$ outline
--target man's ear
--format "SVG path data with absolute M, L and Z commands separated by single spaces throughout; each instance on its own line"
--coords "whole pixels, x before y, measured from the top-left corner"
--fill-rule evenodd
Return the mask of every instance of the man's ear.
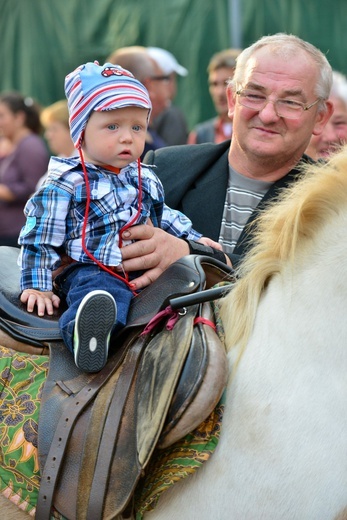
M 326 107 L 326 111 L 319 111 L 317 114 L 315 125 L 312 134 L 315 135 L 320 135 L 322 132 L 326 124 L 332 115 L 334 110 L 333 104 L 331 101 L 327 100 L 325 103 Z
M 226 90 L 227 99 L 228 103 L 228 115 L 229 119 L 233 119 L 234 112 L 235 108 L 236 100 L 236 95 L 235 93 L 229 85 Z

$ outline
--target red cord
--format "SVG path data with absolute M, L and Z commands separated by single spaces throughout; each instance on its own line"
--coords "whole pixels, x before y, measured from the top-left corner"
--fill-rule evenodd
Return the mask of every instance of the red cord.
M 207 319 L 200 316 L 201 317 L 196 317 L 194 320 L 194 325 L 200 323 L 201 323 L 205 325 L 209 326 L 216 331 L 216 326 L 212 321 Z
M 138 295 L 133 289 L 133 285 L 129 281 L 128 274 L 124 272 L 124 277 L 119 275 L 97 260 L 87 248 L 85 240 L 86 236 L 86 230 L 90 206 L 90 185 L 83 155 L 81 147 L 79 150 L 80 157 L 85 180 L 87 197 L 85 213 L 82 230 L 82 248 L 85 254 L 96 264 L 102 269 L 123 282 L 128 286 L 134 295 Z M 119 247 L 122 248 L 122 233 L 134 224 L 141 212 L 142 202 L 142 193 L 141 170 L 141 166 L 140 159 L 137 160 L 138 168 L 138 183 L 139 187 L 138 194 L 138 207 L 136 215 L 119 231 Z
M 142 191 L 141 170 L 141 164 L 140 159 L 139 157 L 137 161 L 138 169 L 138 206 L 136 215 L 126 224 L 123 226 L 119 233 L 119 247 L 121 248 L 123 244 L 122 237 L 123 232 L 130 227 L 136 222 L 139 217 L 141 213 L 142 203 Z

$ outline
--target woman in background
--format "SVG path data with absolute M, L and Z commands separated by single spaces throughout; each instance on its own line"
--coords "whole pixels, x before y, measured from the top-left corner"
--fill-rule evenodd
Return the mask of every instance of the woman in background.
M 40 135 L 41 131 L 40 112 L 32 98 L 23 96 L 16 92 L 0 94 L 0 133 L 12 146 L 12 151 L 0 158 L 0 245 L 17 246 L 18 235 L 25 222 L 23 210 L 26 202 L 29 197 L 35 190 L 36 185 L 41 176 L 47 171 L 49 156 L 44 140 Z
M 50 151 L 53 155 L 66 158 L 76 155 L 77 151 L 74 146 L 70 133 L 69 124 L 69 113 L 66 99 L 62 99 L 48 106 L 42 110 L 40 118 L 44 131 L 44 136 L 47 142 Z M 39 180 L 36 186 L 36 190 L 41 186 L 47 175 L 47 171 Z
M 70 135 L 69 122 L 69 115 L 68 111 L 67 100 L 63 99 L 52 104 L 43 109 L 40 117 L 42 125 L 44 128 L 44 135 L 50 150 L 55 155 L 61 157 L 69 157 L 77 153 Z

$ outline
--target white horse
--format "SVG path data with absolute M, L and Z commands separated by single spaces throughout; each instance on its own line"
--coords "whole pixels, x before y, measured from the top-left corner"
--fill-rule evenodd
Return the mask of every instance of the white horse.
M 144 514 L 146 520 L 347 520 L 347 319 L 347 151 L 337 154 L 327 165 L 314 167 L 268 211 L 260 218 L 256 243 L 240 270 L 240 279 L 231 293 L 223 300 L 221 309 L 229 351 L 230 375 L 220 441 L 212 458 L 193 475 L 183 480 L 164 493 L 154 511 Z
M 162 496 L 156 509 L 144 517 L 149 520 L 347 520 L 347 205 L 347 151 L 334 157 L 327 166 L 311 168 L 307 176 L 285 195 L 282 202 L 273 206 L 260 220 L 257 244 L 244 263 L 240 274 L 242 279 L 224 301 L 222 309 L 229 349 L 230 376 L 220 442 L 210 461 L 191 477 L 179 483 Z

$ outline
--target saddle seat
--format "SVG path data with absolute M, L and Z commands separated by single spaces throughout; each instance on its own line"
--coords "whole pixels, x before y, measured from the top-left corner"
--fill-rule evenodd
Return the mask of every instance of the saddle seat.
M 60 311 L 55 311 L 53 316 L 40 317 L 27 311 L 20 301 L 18 248 L 0 247 L 0 332 L 16 343 L 17 348 L 4 342 L 5 346 L 31 353 L 50 353 L 50 366 L 42 397 L 39 425 L 38 445 L 41 474 L 41 485 L 36 515 L 40 520 L 49 519 L 52 502 L 56 509 L 69 519 L 81 518 L 92 519 L 131 517 L 131 501 L 135 487 L 147 464 L 155 447 L 168 447 L 198 426 L 214 409 L 226 385 L 228 373 L 225 349 L 213 328 L 214 317 L 210 304 L 196 302 L 184 309 L 182 303 L 191 296 L 222 281 L 233 282 L 233 271 L 223 264 L 206 257 L 190 255 L 173 264 L 151 285 L 134 298 L 125 329 L 111 339 L 110 357 L 104 369 L 96 374 L 84 374 L 76 366 L 71 355 L 62 342 L 58 325 Z M 178 320 L 172 330 L 166 329 L 167 317 L 161 319 L 148 334 L 142 334 L 146 325 L 164 309 L 175 309 L 174 301 L 179 302 Z

